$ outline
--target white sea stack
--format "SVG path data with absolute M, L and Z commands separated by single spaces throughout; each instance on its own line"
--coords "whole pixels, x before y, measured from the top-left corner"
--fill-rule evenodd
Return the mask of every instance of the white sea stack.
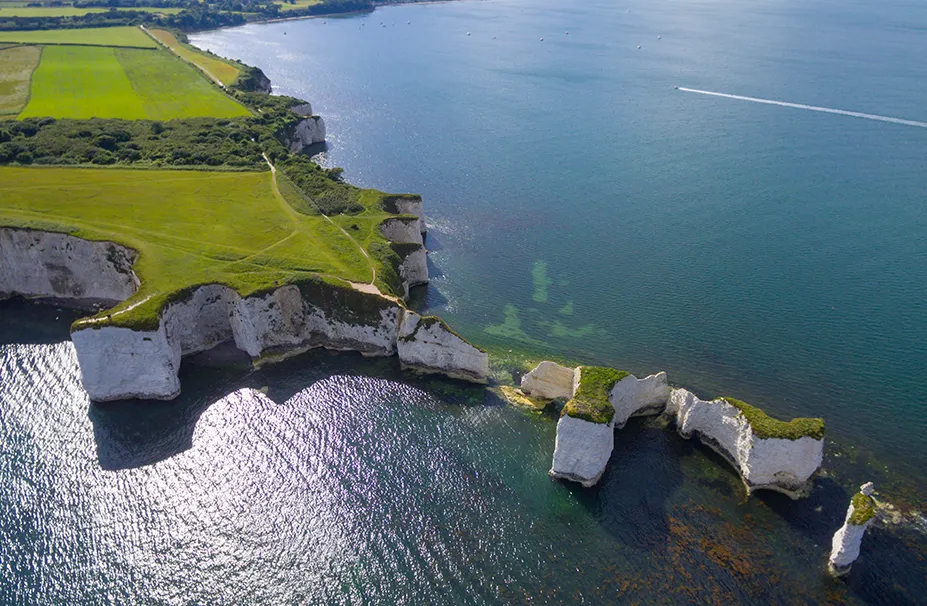
M 637 416 L 655 415 L 663 412 L 670 394 L 666 373 L 662 372 L 638 380 L 634 375 L 629 375 L 617 382 L 610 392 L 609 400 L 615 410 L 614 426 L 622 428 L 630 417 Z
M 868 527 L 874 518 L 874 503 L 871 497 L 873 486 L 870 481 L 862 486 L 860 492 L 854 496 L 851 500 L 844 523 L 834 536 L 832 542 L 832 548 L 828 563 L 829 570 L 836 576 L 843 576 L 849 573 L 852 565 L 859 557 L 862 540 Z
M 761 489 L 775 490 L 796 498 L 806 496 L 810 486 L 810 478 L 820 467 L 823 457 L 823 437 L 802 436 L 796 439 L 757 436 L 746 416 L 735 406 L 725 399 L 706 401 L 683 389 L 673 389 L 667 407 L 667 414 L 675 415 L 678 433 L 686 439 L 697 433 L 701 441 L 722 455 L 740 474 L 749 492 Z
M 614 445 L 614 426 L 612 422 L 601 424 L 563 414 L 558 422 L 552 466 L 548 474 L 553 478 L 577 482 L 587 488 L 596 484 L 604 473 Z
M 563 398 L 568 399 L 573 396 L 575 369 L 565 367 L 551 361 L 542 361 L 535 368 L 524 375 L 521 380 L 521 390 L 527 395 L 540 398 L 551 399 Z
M 488 354 L 464 340 L 455 333 L 441 320 L 435 317 L 425 317 L 410 311 L 405 311 L 399 331 L 397 342 L 398 354 L 402 367 L 427 373 L 438 373 L 451 377 L 479 383 L 487 383 L 489 374 Z

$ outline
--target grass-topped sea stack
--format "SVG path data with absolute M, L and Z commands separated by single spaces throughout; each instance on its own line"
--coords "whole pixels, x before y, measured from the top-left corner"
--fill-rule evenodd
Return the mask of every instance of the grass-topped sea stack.
M 832 540 L 832 550 L 828 561 L 829 569 L 834 576 L 844 576 L 848 574 L 853 563 L 858 559 L 863 536 L 876 515 L 876 509 L 875 502 L 872 496 L 874 487 L 870 481 L 860 486 L 860 491 L 852 497 L 843 526 L 836 532 Z
M 698 436 L 702 442 L 723 456 L 740 474 L 748 491 L 767 489 L 782 492 L 794 498 L 805 496 L 810 488 L 810 479 L 819 468 L 823 458 L 824 420 L 819 418 L 802 418 L 784 422 L 770 417 L 758 408 L 732 398 L 722 398 L 706 401 L 683 389 L 673 389 L 666 412 L 675 416 L 677 429 L 682 437 Z

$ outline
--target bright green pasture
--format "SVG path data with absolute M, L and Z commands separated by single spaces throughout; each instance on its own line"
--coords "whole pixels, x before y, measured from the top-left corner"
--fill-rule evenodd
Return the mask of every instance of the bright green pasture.
M 133 325 L 156 318 L 168 296 L 184 288 L 206 283 L 223 283 L 244 294 L 314 275 L 319 275 L 368 283 L 372 278 L 370 262 L 351 239 L 322 215 L 308 216 L 295 212 L 273 185 L 271 172 L 214 172 L 101 169 L 0 167 L 0 225 L 65 232 L 89 239 L 115 241 L 141 252 L 135 268 L 143 283 L 138 293 L 112 312 L 113 323 Z
M 41 54 L 41 48 L 32 46 L 20 46 L 0 50 L 0 116 L 9 115 L 14 115 L 21 111 L 29 96 L 31 75 L 39 62 Z
M 41 61 L 32 78 L 31 98 L 19 118 L 44 117 L 87 119 L 92 117 L 107 118 L 167 120 L 177 118 L 210 116 L 221 118 L 243 116 L 249 114 L 245 108 L 208 83 L 196 70 L 165 50 L 155 50 L 78 46 L 46 46 Z
M 105 8 L 94 8 L 56 7 L 13 7 L 9 8 L 0 3 L 0 17 L 62 17 L 81 16 L 86 14 L 107 12 L 111 9 Z M 177 8 L 159 8 L 151 7 L 127 8 L 123 10 L 128 10 L 167 14 L 174 14 L 178 13 L 183 9 Z
M 144 48 L 157 48 L 157 43 L 137 27 L 119 27 L 95 28 L 30 31 L 6 31 L 0 32 L 0 42 L 11 42 L 37 44 L 81 45 L 135 47 Z

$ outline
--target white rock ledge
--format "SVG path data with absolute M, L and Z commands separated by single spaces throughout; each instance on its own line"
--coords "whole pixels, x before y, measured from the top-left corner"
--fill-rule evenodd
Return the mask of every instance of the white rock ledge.
M 568 399 L 573 397 L 574 387 L 574 376 L 577 369 L 565 367 L 551 361 L 541 361 L 538 366 L 524 375 L 521 380 L 521 391 L 530 396 L 548 399 Z
M 479 383 L 486 383 L 489 375 L 488 354 L 468 343 L 456 334 L 440 319 L 433 317 L 424 318 L 415 312 L 406 311 L 399 332 L 397 343 L 399 359 L 403 368 L 429 373 L 438 373 L 451 377 Z
M 775 438 L 756 438 L 749 423 L 739 409 L 722 399 L 703 401 L 684 389 L 673 389 L 666 410 L 668 414 L 675 415 L 678 434 L 685 438 L 697 434 L 702 442 L 723 456 L 740 474 L 749 493 L 755 490 L 766 489 L 781 492 L 793 498 L 806 497 L 811 485 L 810 479 L 820 467 L 823 459 L 823 440 L 805 436 L 795 440 Z
M 315 144 L 324 143 L 326 138 L 326 132 L 324 120 L 319 116 L 309 116 L 297 123 L 287 136 L 290 151 L 298 153 L 304 149 Z

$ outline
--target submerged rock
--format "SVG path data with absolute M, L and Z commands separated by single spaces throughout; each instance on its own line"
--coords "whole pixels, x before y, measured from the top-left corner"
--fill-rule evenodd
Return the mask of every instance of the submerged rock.
M 868 482 L 860 487 L 860 492 L 852 497 L 843 526 L 835 534 L 832 541 L 832 550 L 829 558 L 828 565 L 830 572 L 836 576 L 843 576 L 848 574 L 853 563 L 858 559 L 862 540 L 875 515 L 875 503 L 871 496 L 874 488 L 872 483 Z
M 673 389 L 669 399 L 667 413 L 676 417 L 677 432 L 686 439 L 696 433 L 704 443 L 723 456 L 740 474 L 749 492 L 761 489 L 775 490 L 794 498 L 806 497 L 810 487 L 810 479 L 822 464 L 824 422 L 820 419 L 795 419 L 788 423 L 773 419 L 758 409 L 742 402 L 727 397 L 705 402 L 684 389 Z

